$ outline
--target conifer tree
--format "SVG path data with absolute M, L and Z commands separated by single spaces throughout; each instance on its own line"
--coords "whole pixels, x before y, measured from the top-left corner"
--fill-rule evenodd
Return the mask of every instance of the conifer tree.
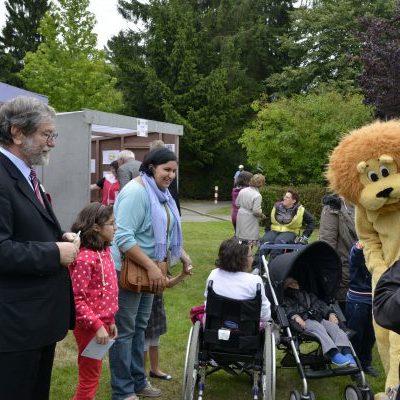
M 41 20 L 46 12 L 49 8 L 49 0 L 7 0 L 5 4 L 7 15 L 7 19 L 0 35 L 0 80 L 7 83 L 21 85 L 21 81 L 15 74 L 22 69 L 24 56 L 29 51 L 36 51 L 42 39 L 38 29 Z
M 39 31 L 43 36 L 43 41 L 35 52 L 28 52 L 24 60 L 25 66 L 19 74 L 28 89 L 45 94 L 49 97 L 49 103 L 59 111 L 75 111 L 84 108 L 91 108 L 111 112 L 119 112 L 122 106 L 122 95 L 115 87 L 116 79 L 113 75 L 113 67 L 107 62 L 105 51 L 96 49 L 97 36 L 93 31 L 95 23 L 95 16 L 88 11 L 89 0 L 58 0 L 59 7 L 52 3 L 51 12 L 47 12 L 40 25 Z

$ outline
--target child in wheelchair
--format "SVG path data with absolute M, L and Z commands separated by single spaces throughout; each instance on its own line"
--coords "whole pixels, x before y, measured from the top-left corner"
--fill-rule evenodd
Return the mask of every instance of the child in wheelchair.
M 216 268 L 212 270 L 207 279 L 205 297 L 207 298 L 209 282 L 213 281 L 213 289 L 216 294 L 226 297 L 238 300 L 245 300 L 255 298 L 258 283 L 261 285 L 261 292 L 262 300 L 260 320 L 265 322 L 271 318 L 270 303 L 266 296 L 263 282 L 261 277 L 250 273 L 252 270 L 253 256 L 250 245 L 245 241 L 240 240 L 234 237 L 223 241 L 219 249 L 218 258 L 215 263 Z

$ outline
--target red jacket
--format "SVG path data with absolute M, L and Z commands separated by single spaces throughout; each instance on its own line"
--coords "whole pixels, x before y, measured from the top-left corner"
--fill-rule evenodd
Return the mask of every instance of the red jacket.
M 112 182 L 111 182 L 106 178 L 104 181 L 102 190 L 103 190 L 102 204 L 107 205 L 113 205 L 120 190 L 120 185 L 118 181 Z
M 81 248 L 77 258 L 74 262 L 69 265 L 76 308 L 76 324 L 86 329 L 90 329 L 95 332 L 104 324 L 109 325 L 115 323 L 114 316 L 118 309 L 118 288 L 116 271 L 109 247 L 100 251 L 96 251 L 88 248 Z

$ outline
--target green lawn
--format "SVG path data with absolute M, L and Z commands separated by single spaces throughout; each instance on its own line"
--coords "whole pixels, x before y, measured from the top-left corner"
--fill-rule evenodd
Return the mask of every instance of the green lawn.
M 153 380 L 154 385 L 160 387 L 163 392 L 162 398 L 169 400 L 180 399 L 182 374 L 187 338 L 191 324 L 189 317 L 189 308 L 203 302 L 204 285 L 207 277 L 214 264 L 218 248 L 222 240 L 233 235 L 231 222 L 200 222 L 198 223 L 183 223 L 185 248 L 192 258 L 194 269 L 194 275 L 185 282 L 165 292 L 165 298 L 168 317 L 168 333 L 161 338 L 161 365 L 163 370 L 173 375 L 173 380 L 168 382 Z M 77 380 L 76 353 L 73 335 L 69 335 L 58 347 L 52 383 L 51 400 L 71 399 Z M 222 372 L 214 374 L 207 378 L 204 400 L 217 400 L 228 399 L 237 400 L 252 399 L 248 376 L 234 377 Z M 342 399 L 344 387 L 352 381 L 347 377 L 320 380 L 309 381 L 310 389 L 314 391 L 318 400 L 329 400 Z M 295 389 L 301 390 L 301 383 L 296 370 L 285 370 L 279 369 L 277 373 L 277 400 L 288 399 L 290 390 Z M 96 400 L 109 400 L 111 397 L 109 385 L 109 374 L 108 361 L 105 361 L 101 381 Z M 375 392 L 383 390 L 383 378 L 369 380 Z M 374 365 L 383 375 L 378 355 L 374 353 Z M 313 238 L 318 236 L 314 233 Z

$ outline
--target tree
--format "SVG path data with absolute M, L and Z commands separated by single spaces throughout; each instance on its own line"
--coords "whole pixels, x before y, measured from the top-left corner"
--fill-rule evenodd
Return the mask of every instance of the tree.
M 361 57 L 363 69 L 359 77 L 359 82 L 365 96 L 365 103 L 374 106 L 379 117 L 384 118 L 400 118 L 400 101 L 398 93 L 398 89 L 400 84 L 400 4 L 398 4 L 394 14 L 390 19 L 376 18 L 365 18 L 362 22 L 362 28 L 358 36 L 363 46 Z
M 60 6 L 52 5 L 51 14 L 48 12 L 42 20 L 39 31 L 43 37 L 43 41 L 35 53 L 27 52 L 25 59 L 25 66 L 19 75 L 28 89 L 42 93 L 49 96 L 49 102 L 59 111 L 71 111 L 83 108 L 91 108 L 111 112 L 118 112 L 122 107 L 122 94 L 115 89 L 116 79 L 113 75 L 113 68 L 106 60 L 105 52 L 95 49 L 97 38 L 93 31 L 95 20 L 94 16 L 88 11 L 89 0 L 59 0 Z
M 16 77 L 16 73 L 22 69 L 24 56 L 29 51 L 35 51 L 41 42 L 42 38 L 38 31 L 39 24 L 44 15 L 49 8 L 49 4 L 48 0 L 9 0 L 5 2 L 7 14 L 7 19 L 0 36 L 0 80 L 4 82 L 20 86 L 22 82 Z
M 296 93 L 308 92 L 322 84 L 327 84 L 344 92 L 357 90 L 355 79 L 360 70 L 359 58 L 360 44 L 354 35 L 360 28 L 360 18 L 366 16 L 384 16 L 389 14 L 393 8 L 393 0 L 315 0 L 310 6 L 300 7 L 290 13 L 291 21 L 291 28 L 289 34 L 281 36 L 279 40 L 282 45 L 282 49 L 288 53 L 291 60 L 290 66 L 283 67 L 283 71 L 269 76 L 266 81 L 266 93 L 277 95 L 290 95 Z
M 291 6 L 291 1 L 263 0 L 224 0 L 189 2 L 181 0 L 153 0 L 147 3 L 119 0 L 121 15 L 134 21 L 143 20 L 143 29 L 138 32 L 122 32 L 109 43 L 112 61 L 118 66 L 119 87 L 123 90 L 128 113 L 149 118 L 184 124 L 184 134 L 180 153 L 181 177 L 181 187 L 186 195 L 197 197 L 212 196 L 214 184 L 226 189 L 225 194 L 230 192 L 233 173 L 238 163 L 243 163 L 244 154 L 237 142 L 244 126 L 252 116 L 250 105 L 260 92 L 262 80 L 273 72 L 280 70 L 285 63 L 285 55 L 281 53 L 275 39 L 275 34 L 282 34 L 287 28 L 287 11 Z
M 267 178 L 269 183 L 290 184 L 323 183 L 324 179 L 323 173 L 328 158 L 328 154 L 338 142 L 341 135 L 372 120 L 373 113 L 371 108 L 364 105 L 362 95 L 344 95 L 332 90 L 326 92 L 303 95 L 295 95 L 291 98 L 284 98 L 272 103 L 255 102 L 253 106 L 257 114 L 257 119 L 245 131 L 240 142 L 246 149 L 249 160 L 254 164 L 259 163 L 267 173 Z

